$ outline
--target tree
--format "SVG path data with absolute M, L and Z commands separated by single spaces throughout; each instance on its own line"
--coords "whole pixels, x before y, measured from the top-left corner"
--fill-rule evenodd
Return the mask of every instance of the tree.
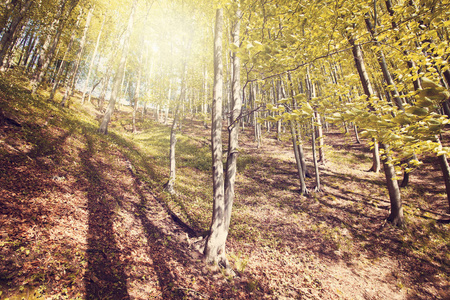
M 7 52 L 11 46 L 13 42 L 13 37 L 15 33 L 19 30 L 20 26 L 25 18 L 28 11 L 35 2 L 32 0 L 25 0 L 23 3 L 22 1 L 16 5 L 17 1 L 11 2 L 13 8 L 12 10 L 13 12 L 11 21 L 8 28 L 2 35 L 0 42 L 0 68 L 3 64 L 3 61 Z M 5 18 L 7 10 L 4 17 Z
M 228 233 L 225 229 L 225 208 L 224 185 L 224 178 L 222 158 L 222 122 L 223 76 L 222 47 L 223 23 L 223 9 L 217 9 L 216 14 L 216 21 L 214 39 L 214 82 L 213 91 L 212 114 L 211 136 L 212 156 L 213 194 L 213 212 L 209 235 L 206 242 L 204 252 L 207 263 L 227 263 L 225 255 L 225 243 Z
M 121 83 L 124 74 L 125 68 L 125 64 L 127 59 L 129 48 L 129 41 L 131 33 L 133 26 L 133 19 L 137 4 L 137 0 L 133 0 L 131 11 L 128 21 L 128 23 L 123 39 L 121 58 L 116 72 L 113 81 L 113 85 L 112 89 L 111 96 L 108 107 L 105 113 L 102 121 L 98 130 L 100 133 L 107 134 L 108 132 L 108 125 L 115 107 L 115 103 L 117 98 L 120 91 Z

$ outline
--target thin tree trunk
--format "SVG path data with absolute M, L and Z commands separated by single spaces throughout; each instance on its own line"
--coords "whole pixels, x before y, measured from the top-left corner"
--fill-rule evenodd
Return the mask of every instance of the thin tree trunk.
M 176 193 L 174 188 L 174 184 L 176 179 L 176 155 L 175 157 L 176 146 L 177 138 L 176 140 L 177 125 L 179 118 L 180 103 L 178 103 L 174 114 L 173 122 L 171 130 L 170 139 L 170 152 L 169 157 L 170 163 L 169 179 L 167 183 L 165 184 L 164 189 L 172 195 Z M 183 96 L 181 94 L 180 96 L 180 100 L 181 100 Z M 182 93 L 184 93 L 183 90 Z
M 360 44 L 356 44 L 353 38 L 349 37 L 348 39 L 352 47 L 353 56 L 355 63 L 360 79 L 362 85 L 365 93 L 369 99 L 374 95 L 374 92 L 368 75 L 366 69 Z M 373 138 L 373 164 L 370 170 L 376 173 L 380 172 L 381 168 L 380 162 L 380 158 L 378 148 L 378 142 Z M 373 107 L 370 106 L 370 109 L 373 110 Z
M 65 69 L 68 63 L 67 64 L 66 58 L 67 56 L 70 52 L 75 38 L 76 30 L 78 29 L 80 20 L 81 20 L 81 12 L 78 17 L 77 22 L 74 29 L 72 31 L 71 37 L 65 53 L 62 59 L 62 61 L 59 68 L 55 78 L 51 93 L 49 98 L 48 101 L 53 101 L 54 97 L 55 94 L 60 82 L 60 78 L 64 69 Z
M 33 32 L 29 42 L 26 47 L 24 56 L 22 65 L 26 67 L 28 63 L 31 53 L 34 48 L 35 44 L 37 40 L 37 34 L 34 30 Z
M 316 127 L 315 125 L 316 121 L 314 116 L 311 120 L 312 124 L 312 139 L 311 141 L 312 145 L 312 149 L 313 159 L 315 171 L 315 178 L 316 184 L 315 191 L 317 192 L 321 192 L 320 176 L 319 171 L 318 163 L 316 153 L 316 133 L 315 135 Z
M 135 133 L 137 132 L 136 125 L 136 115 L 137 105 L 139 100 L 140 94 L 141 76 L 142 72 L 142 68 L 140 67 L 139 66 L 138 78 L 136 86 L 135 94 L 133 104 L 132 123 L 132 128 L 133 126 L 132 132 Z
M 222 116 L 223 84 L 222 40 L 223 30 L 223 9 L 216 10 L 216 21 L 214 43 L 214 83 L 213 92 L 212 115 L 211 137 L 212 149 L 213 192 L 213 211 L 210 229 L 210 233 L 206 242 L 204 251 L 206 263 L 218 263 L 220 258 L 225 258 L 225 243 L 227 236 L 224 224 L 225 211 L 224 184 L 224 179 L 222 157 Z
M 356 142 L 357 144 L 361 144 L 361 142 L 359 136 L 357 127 L 356 123 L 353 123 L 353 127 L 354 129 Z
M 394 165 L 392 163 L 391 156 L 389 153 L 389 148 L 387 145 L 383 145 L 386 154 L 383 160 L 383 165 L 389 194 L 391 211 L 388 220 L 395 226 L 402 226 L 404 223 L 404 218 L 403 213 L 402 202 L 401 198 L 400 191 L 396 177 Z
M 72 1 L 72 2 L 69 8 L 65 14 L 64 10 L 68 1 L 69 0 L 63 0 L 53 22 L 52 23 L 50 29 L 50 33 L 46 39 L 42 50 L 40 54 L 40 58 L 38 62 L 38 68 L 36 69 L 34 77 L 32 81 L 32 94 L 35 94 L 39 86 L 42 82 L 50 64 L 54 56 L 55 51 L 59 42 L 65 23 L 64 15 L 68 17 L 79 1 Z
M 293 146 L 295 158 L 299 175 L 300 185 L 300 194 L 303 195 L 307 195 L 308 193 L 305 180 L 305 172 L 303 168 L 299 151 L 299 147 L 298 146 L 296 129 L 295 128 L 296 126 L 294 121 L 290 121 L 289 123 L 291 130 L 291 135 Z
M 231 217 L 232 208 L 235 196 L 235 192 L 234 188 L 237 170 L 238 142 L 239 127 L 242 105 L 242 99 L 240 93 L 241 88 L 240 85 L 240 59 L 237 52 L 233 52 L 232 58 L 233 68 L 232 78 L 231 99 L 230 107 L 231 109 L 231 125 L 229 129 L 228 155 L 227 156 L 225 182 L 224 184 L 225 188 L 224 222 L 225 240 L 228 235 Z M 236 13 L 236 21 L 233 28 L 232 35 L 233 44 L 239 45 L 240 39 L 240 9 Z M 228 268 L 229 266 L 226 257 L 222 257 L 222 263 Z M 223 249 L 223 254 L 225 254 L 225 242 L 224 240 Z
M 125 68 L 125 64 L 127 59 L 129 47 L 129 39 L 131 34 L 133 23 L 133 19 L 137 4 L 137 0 L 134 0 L 132 6 L 130 15 L 127 27 L 123 41 L 123 45 L 121 59 L 119 63 L 118 69 L 114 77 L 113 84 L 110 101 L 98 131 L 101 133 L 106 134 L 108 133 L 108 127 L 113 111 L 114 111 L 116 99 L 120 91 L 121 81 L 124 74 Z
M 4 4 L 3 5 L 3 14 L 0 18 L 0 33 L 2 34 L 6 32 L 7 28 L 5 28 L 7 23 L 10 18 L 10 16 L 14 16 L 15 14 L 15 9 L 19 3 L 19 1 L 17 0 L 6 0 Z
M 324 143 L 324 138 L 322 124 L 321 117 L 318 111 L 316 109 L 315 112 L 314 111 L 317 127 L 317 132 L 318 146 L 319 146 L 318 150 L 319 154 L 319 158 L 318 161 L 323 164 L 325 164 L 325 160 Z
M 386 61 L 385 56 L 382 50 L 378 50 L 376 54 L 378 62 L 382 71 L 382 73 L 387 85 L 392 87 L 390 90 L 390 92 L 398 109 L 404 111 L 403 105 L 395 83 L 388 69 Z M 375 40 L 374 35 L 375 37 L 375 29 L 367 12 L 365 15 L 365 20 L 366 26 L 368 30 L 372 37 L 373 41 L 375 41 L 375 45 L 380 46 L 379 42 Z
M 93 67 L 96 55 L 97 55 L 98 48 L 100 41 L 106 18 L 106 15 L 104 15 L 101 27 L 97 37 L 96 43 L 92 57 L 89 67 L 87 78 L 86 78 L 84 86 L 83 91 L 81 102 L 84 103 L 88 86 L 90 77 L 92 72 Z
M 64 107 L 66 103 L 70 101 L 70 98 L 72 94 L 72 92 L 75 86 L 78 70 L 81 62 L 81 58 L 84 50 L 86 39 L 87 34 L 93 14 L 93 9 L 95 8 L 91 8 L 88 13 L 83 33 L 82 39 L 81 39 L 79 48 L 77 52 L 77 57 L 75 65 L 73 67 L 72 72 L 70 78 L 70 82 L 68 86 L 66 86 L 66 88 L 65 93 L 60 105 Z
M 98 82 L 94 84 L 90 92 L 89 93 L 88 102 L 91 103 L 91 97 L 95 89 L 105 78 L 103 76 L 101 79 L 97 81 Z
M 389 145 L 383 145 L 385 152 L 385 157 L 383 160 L 384 171 L 390 200 L 391 212 L 390 216 L 388 218 L 389 221 L 398 226 L 402 226 L 404 222 L 402 204 L 400 195 L 400 191 L 396 177 L 395 171 L 389 151 Z M 366 71 L 360 45 L 355 44 L 354 40 L 350 36 L 349 40 L 353 48 L 353 55 L 364 91 L 368 98 L 372 97 L 374 94 L 368 75 Z M 372 171 L 379 171 L 379 166 L 377 166 L 379 159 L 378 143 L 376 139 L 373 139 L 373 162 Z M 374 110 L 372 106 L 370 110 Z
M 303 174 L 303 177 L 311 177 L 311 176 L 307 170 L 306 165 L 305 157 L 302 143 L 302 139 L 300 131 L 300 127 L 299 129 L 297 122 L 291 122 L 290 124 L 291 126 L 295 126 L 294 131 L 296 135 L 295 138 L 295 143 L 294 147 L 298 148 L 297 149 L 298 157 L 300 161 L 301 165 L 301 169 Z M 296 106 L 295 95 L 295 91 L 294 91 L 290 73 L 288 73 L 288 79 L 290 87 L 290 92 L 291 90 L 290 96 L 292 99 L 292 104 L 294 110 Z M 281 89 L 282 97 L 283 98 L 287 97 L 286 96 L 286 90 L 285 92 L 283 85 Z M 291 128 L 291 132 L 292 134 L 292 130 Z M 295 154 L 295 150 L 294 148 L 294 152 Z
M 27 0 L 21 4 L 21 7 L 17 13 L 15 13 L 10 24 L 8 28 L 2 35 L 0 42 L 0 67 L 2 67 L 5 56 L 10 48 L 13 41 L 13 37 L 15 33 L 20 27 L 20 25 L 25 17 L 27 12 L 35 1 L 31 0 Z

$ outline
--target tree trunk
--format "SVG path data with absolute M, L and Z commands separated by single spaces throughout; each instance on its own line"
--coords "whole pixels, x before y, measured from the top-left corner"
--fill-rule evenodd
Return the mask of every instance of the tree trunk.
M 137 4 L 137 0 L 134 0 L 132 6 L 130 15 L 126 31 L 124 35 L 122 51 L 121 58 L 119 64 L 118 69 L 114 77 L 113 84 L 110 101 L 98 131 L 103 134 L 107 134 L 108 130 L 108 126 L 113 112 L 115 107 L 115 103 L 120 91 L 121 81 L 124 74 L 125 69 L 125 65 L 127 58 L 129 47 L 129 39 L 131 34 L 133 23 L 133 19 Z
M 404 220 L 402 204 L 399 186 L 396 177 L 395 169 L 392 163 L 391 156 L 389 152 L 389 145 L 383 145 L 385 152 L 385 159 L 383 159 L 383 166 L 385 174 L 386 181 L 389 194 L 391 211 L 388 220 L 395 226 L 401 226 L 404 224 Z
M 6 0 L 4 4 L 3 5 L 3 14 L 0 18 L 0 33 L 2 33 L 2 31 L 6 30 L 6 25 L 11 16 L 14 16 L 15 14 L 14 9 L 15 11 L 15 9 L 19 3 L 19 1 L 17 0 Z
M 300 191 L 301 195 L 307 195 L 308 193 L 305 180 L 305 173 L 301 159 L 298 146 L 296 129 L 295 128 L 296 126 L 294 121 L 290 121 L 289 123 L 291 130 L 291 135 L 293 146 L 295 158 L 299 175 L 300 185 Z
M 81 13 L 80 13 L 76 23 L 75 27 L 72 31 L 71 37 L 65 53 L 62 59 L 62 61 L 55 77 L 54 83 L 48 101 L 52 101 L 54 98 L 54 96 L 58 87 L 62 73 L 62 72 L 66 67 L 68 63 L 66 60 L 66 58 L 70 52 L 75 38 L 76 30 L 78 29 L 80 20 L 81 20 Z
M 240 59 L 237 52 L 233 52 L 232 60 L 233 66 L 232 81 L 230 113 L 231 113 L 231 125 L 229 128 L 228 157 L 227 155 L 225 182 L 224 184 L 225 188 L 225 207 L 224 205 L 225 240 L 228 234 L 230 223 L 233 203 L 235 196 L 235 192 L 234 188 L 237 170 L 238 145 L 239 123 L 241 115 L 242 103 L 242 99 L 240 93 L 241 88 L 240 85 Z M 236 21 L 233 28 L 232 35 L 232 40 L 235 45 L 239 45 L 240 41 L 240 9 L 236 13 Z M 222 261 L 227 268 L 229 267 L 226 258 Z M 222 248 L 225 249 L 225 243 Z
M 212 150 L 213 192 L 213 211 L 210 229 L 210 233 L 206 242 L 204 251 L 206 263 L 217 263 L 222 259 L 226 259 L 225 254 L 225 242 L 227 237 L 227 233 L 224 222 L 225 214 L 224 179 L 222 157 L 222 117 L 223 83 L 222 41 L 223 29 L 223 9 L 216 10 L 216 19 L 214 43 L 214 83 L 213 92 L 212 115 L 211 136 Z
M 109 71 L 104 79 L 101 92 L 98 101 L 98 106 L 99 110 L 102 110 L 103 108 L 106 95 L 106 91 L 107 91 L 110 79 L 110 74 Z
M 357 127 L 356 123 L 353 123 L 353 127 L 354 129 L 356 142 L 357 144 L 361 144 L 361 142 L 359 136 Z
M 140 67 L 139 66 L 138 77 L 134 98 L 133 104 L 132 121 L 132 128 L 133 126 L 132 132 L 135 133 L 137 132 L 136 125 L 136 115 L 137 105 L 139 100 L 140 94 L 141 76 L 142 72 L 142 68 Z
M 296 150 L 297 151 L 299 160 L 300 160 L 302 173 L 304 178 L 307 177 L 311 177 L 306 167 L 305 157 L 303 149 L 301 134 L 300 129 L 298 126 L 297 122 L 291 122 L 290 124 L 291 126 L 295 126 L 294 131 L 295 135 L 295 146 L 297 150 L 294 149 L 294 155 Z M 288 79 L 290 87 L 290 91 L 291 91 L 290 95 L 292 99 L 292 104 L 294 110 L 296 108 L 295 93 L 292 82 L 290 73 L 288 73 Z M 281 88 L 282 98 L 286 98 L 286 90 L 285 92 L 283 85 Z M 292 134 L 292 130 L 291 128 L 291 132 Z
M 403 105 L 395 83 L 388 69 L 386 61 L 385 56 L 382 50 L 376 52 L 377 59 L 381 69 L 382 73 L 387 85 L 393 87 L 389 90 L 394 100 L 394 102 L 398 109 L 404 111 Z M 375 41 L 375 45 L 380 46 L 379 42 L 375 40 L 374 35 L 375 37 L 375 30 L 373 25 L 367 12 L 365 15 L 365 20 L 366 26 L 368 30 L 372 37 L 373 41 Z
M 314 116 L 311 120 L 312 124 L 312 139 L 311 141 L 312 145 L 312 149 L 313 159 L 315 171 L 315 177 L 316 185 L 315 190 L 316 192 L 320 192 L 321 190 L 320 177 L 318 163 L 316 153 L 316 133 L 315 135 L 316 127 L 315 125 L 316 121 Z
M 79 48 L 77 52 L 75 65 L 73 67 L 72 72 L 70 78 L 70 82 L 68 86 L 66 86 L 66 88 L 64 96 L 61 102 L 61 106 L 65 106 L 65 104 L 69 101 L 72 94 L 72 92 L 75 86 L 78 70 L 79 66 L 81 62 L 81 58 L 84 50 L 86 40 L 87 32 L 89 28 L 91 19 L 93 14 L 93 8 L 91 8 L 88 13 L 83 33 L 82 39 L 81 39 Z
M 366 69 L 360 44 L 356 44 L 353 38 L 349 36 L 348 40 L 352 46 L 352 51 L 354 60 L 360 79 L 362 85 L 365 93 L 369 99 L 374 95 L 374 92 L 368 75 Z M 381 168 L 378 147 L 378 142 L 373 138 L 374 147 L 373 145 L 373 164 L 370 170 L 376 173 L 380 172 Z M 369 106 L 370 109 L 373 110 L 373 106 Z
M 101 27 L 97 37 L 96 43 L 92 57 L 89 67 L 87 78 L 86 78 L 84 86 L 83 91 L 81 102 L 84 103 L 88 86 L 90 77 L 94 63 L 101 37 L 105 22 L 106 18 L 106 15 L 104 15 Z
M 2 67 L 4 58 L 12 44 L 14 34 L 19 27 L 26 15 L 31 6 L 35 1 L 33 0 L 26 0 L 21 6 L 18 12 L 14 14 L 14 15 L 7 30 L 3 32 L 0 42 L 0 67 Z
M 176 140 L 176 135 L 179 116 L 179 111 L 180 103 L 178 103 L 174 114 L 173 122 L 171 130 L 170 139 L 170 153 L 169 155 L 170 163 L 169 179 L 167 183 L 165 184 L 164 189 L 171 194 L 175 194 L 174 183 L 175 183 L 176 175 L 176 158 L 175 154 L 176 146 L 177 138 Z M 181 100 L 183 96 L 181 94 L 180 96 L 180 100 Z M 183 90 L 182 93 L 184 93 Z
M 27 66 L 31 53 L 33 50 L 35 46 L 37 39 L 37 33 L 34 31 L 33 31 L 30 41 L 27 45 L 25 49 L 25 52 L 22 65 L 25 66 Z
M 38 67 L 35 72 L 32 82 L 32 94 L 35 94 L 39 86 L 42 82 L 49 66 L 52 60 L 65 24 L 65 18 L 68 18 L 71 12 L 75 7 L 79 1 L 73 1 L 70 6 L 66 13 L 63 13 L 68 0 L 63 0 L 53 22 L 52 23 L 50 29 L 50 33 L 45 40 L 43 48 L 40 53 L 40 57 L 38 63 Z

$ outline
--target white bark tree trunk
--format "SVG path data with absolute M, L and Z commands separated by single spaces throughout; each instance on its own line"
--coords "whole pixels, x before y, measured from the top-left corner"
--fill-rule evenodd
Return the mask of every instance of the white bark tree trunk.
M 224 199 L 224 179 L 222 157 L 222 113 L 223 91 L 223 61 L 222 46 L 223 24 L 223 9 L 216 10 L 216 21 L 214 43 L 214 83 L 213 92 L 212 115 L 211 137 L 212 149 L 213 193 L 213 210 L 212 219 L 209 236 L 206 242 L 204 251 L 205 257 L 207 263 L 219 263 L 219 257 L 225 258 L 225 243 L 227 235 L 223 221 L 225 216 Z
M 127 59 L 129 47 L 129 40 L 133 26 L 134 16 L 137 4 L 137 0 L 134 0 L 132 6 L 130 15 L 127 27 L 123 41 L 122 53 L 117 72 L 114 77 L 113 84 L 110 101 L 98 131 L 101 133 L 106 134 L 108 133 L 108 126 L 113 112 L 115 107 L 115 103 L 120 91 L 121 81 L 125 71 L 125 64 Z
M 97 38 L 96 43 L 93 54 L 91 60 L 88 72 L 87 78 L 86 78 L 83 90 L 83 94 L 82 97 L 81 102 L 84 103 L 88 87 L 89 81 L 92 71 L 94 63 L 101 37 L 105 22 L 106 18 L 106 14 L 105 16 L 104 14 L 102 24 L 98 35 Z

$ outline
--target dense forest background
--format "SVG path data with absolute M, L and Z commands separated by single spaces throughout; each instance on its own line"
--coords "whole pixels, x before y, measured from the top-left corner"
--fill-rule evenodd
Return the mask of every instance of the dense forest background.
M 255 1 L 59 0 L 5 0 L 0 6 L 0 298 L 16 299 L 169 299 L 354 299 L 445 299 L 449 297 L 449 257 L 450 189 L 449 145 L 450 89 L 449 48 L 450 2 L 445 0 L 379 1 Z

